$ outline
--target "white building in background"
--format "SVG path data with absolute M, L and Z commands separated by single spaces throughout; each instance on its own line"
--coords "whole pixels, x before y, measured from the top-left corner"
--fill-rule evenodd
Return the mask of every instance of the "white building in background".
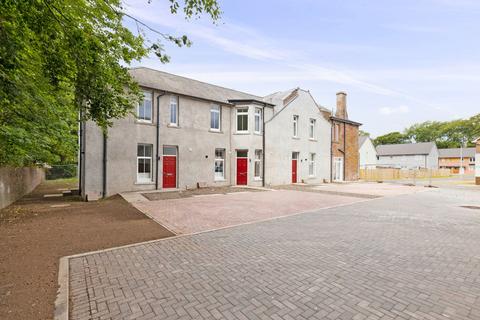
M 375 147 L 370 137 L 368 136 L 358 136 L 359 143 L 358 141 L 359 151 L 359 160 L 360 168 L 363 169 L 372 168 L 376 168 L 377 164 L 377 152 Z
M 385 145 L 380 145 L 376 147 L 377 155 L 377 166 L 384 167 L 410 169 L 417 169 L 421 168 L 432 169 L 437 169 L 439 161 L 439 153 L 436 144 L 433 142 L 425 142 L 423 143 L 397 144 Z

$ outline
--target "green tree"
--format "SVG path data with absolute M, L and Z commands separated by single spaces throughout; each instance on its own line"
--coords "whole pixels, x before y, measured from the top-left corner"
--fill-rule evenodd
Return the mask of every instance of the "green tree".
M 75 134 L 78 122 L 78 112 L 82 111 L 83 120 L 92 120 L 105 130 L 111 124 L 113 119 L 127 115 L 142 97 L 138 86 L 128 72 L 128 66 L 132 61 L 140 60 L 153 51 L 163 63 L 170 60 L 164 50 L 164 42 L 172 42 L 180 47 L 192 44 L 185 35 L 177 37 L 159 32 L 140 21 L 124 13 L 121 0 L 0 0 L 0 165 L 15 165 L 19 166 L 45 162 L 68 162 L 75 158 L 76 144 Z M 220 10 L 216 0 L 185 0 L 182 5 L 176 0 L 170 0 L 170 13 L 175 14 L 182 10 L 187 19 L 205 13 L 214 21 L 220 18 Z M 147 39 L 142 33 L 136 35 L 122 24 L 123 18 L 130 18 L 157 35 L 158 39 Z
M 408 137 L 408 136 L 399 132 L 392 132 L 378 137 L 374 139 L 374 143 L 377 147 L 377 145 L 390 144 L 394 144 L 409 143 L 410 141 Z

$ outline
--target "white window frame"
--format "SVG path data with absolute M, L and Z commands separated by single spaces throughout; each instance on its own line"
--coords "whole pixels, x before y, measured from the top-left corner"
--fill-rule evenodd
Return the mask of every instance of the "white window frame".
M 137 106 L 137 112 L 136 117 L 138 122 L 151 123 L 152 123 L 153 119 L 153 93 L 149 91 L 143 91 L 144 98 L 143 101 L 138 103 Z M 150 111 L 149 118 L 146 117 L 145 108 L 145 101 L 150 101 Z M 144 110 L 144 116 L 142 119 L 140 116 L 140 109 L 143 108 Z
M 316 119 L 310 119 L 309 135 L 309 139 L 314 140 L 315 140 L 316 136 Z
M 236 108 L 236 132 L 239 133 L 247 133 L 250 131 L 248 130 L 249 124 L 249 108 L 247 107 L 243 107 L 239 108 Z M 246 119 L 246 124 L 247 128 L 244 130 L 238 130 L 239 121 L 239 116 L 245 116 L 246 114 L 247 121 Z M 247 111 L 244 111 L 245 110 Z
M 226 149 L 218 148 L 215 149 L 214 164 L 214 180 L 217 181 L 225 181 L 225 163 Z M 221 176 L 217 176 L 216 167 L 217 162 L 222 162 L 222 170 L 223 168 L 222 174 Z M 217 157 L 217 151 L 221 151 L 223 156 L 224 157 Z
M 254 132 L 258 134 L 261 134 L 263 129 L 263 110 L 260 108 L 255 108 L 254 121 Z
M 309 177 L 315 177 L 316 175 L 316 155 L 315 153 L 310 153 L 309 156 Z
M 293 136 L 294 138 L 298 138 L 298 132 L 299 116 L 297 115 L 293 115 Z
M 153 181 L 153 146 L 154 145 L 150 144 L 139 143 L 138 145 L 137 143 L 137 163 L 136 167 L 137 175 L 137 183 L 149 183 Z M 150 177 L 146 177 L 144 173 L 140 173 L 138 169 L 139 165 L 139 161 L 140 159 L 144 159 L 145 160 L 149 159 L 150 161 Z M 152 148 L 151 149 L 150 156 L 139 156 L 138 153 L 138 148 L 139 146 L 148 147 Z
M 173 95 L 170 98 L 170 112 L 169 125 L 172 126 L 178 126 L 179 122 L 179 96 Z M 173 119 L 173 109 L 175 112 L 175 119 Z
M 210 110 L 210 130 L 213 131 L 220 131 L 221 129 L 221 106 L 217 104 L 212 104 Z M 218 128 L 212 127 L 212 122 L 214 115 L 217 115 L 218 117 Z
M 262 167 L 263 155 L 263 151 L 260 149 L 256 149 L 254 155 L 254 179 L 257 180 L 262 180 L 263 176 Z M 257 164 L 258 166 L 258 172 L 256 172 Z M 258 154 L 258 159 L 257 157 Z

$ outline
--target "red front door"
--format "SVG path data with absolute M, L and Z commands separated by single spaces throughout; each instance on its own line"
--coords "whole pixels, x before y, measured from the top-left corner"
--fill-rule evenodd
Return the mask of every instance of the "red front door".
M 248 159 L 246 158 L 237 158 L 237 185 L 247 185 L 247 181 L 248 163 Z
M 176 188 L 176 156 L 168 156 L 164 155 L 163 158 L 163 188 Z
M 292 183 L 297 183 L 297 161 L 296 159 L 292 159 Z

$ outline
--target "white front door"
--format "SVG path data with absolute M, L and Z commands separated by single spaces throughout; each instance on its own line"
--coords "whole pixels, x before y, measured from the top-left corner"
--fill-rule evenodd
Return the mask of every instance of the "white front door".
M 343 158 L 341 157 L 334 157 L 333 160 L 333 181 L 343 181 Z

